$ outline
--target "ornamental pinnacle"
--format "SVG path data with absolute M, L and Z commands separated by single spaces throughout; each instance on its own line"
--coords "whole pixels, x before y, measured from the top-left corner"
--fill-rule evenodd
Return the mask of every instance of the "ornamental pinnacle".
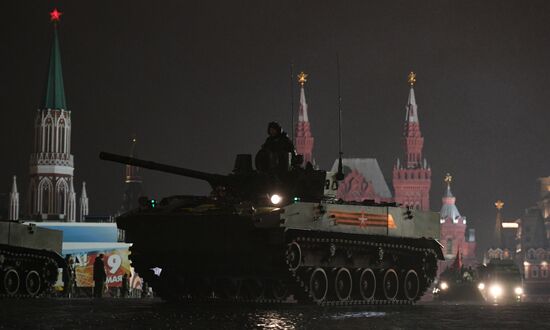
M 416 75 L 415 73 L 411 71 L 408 76 L 408 83 L 409 83 L 412 88 L 416 82 Z
M 308 74 L 302 71 L 297 75 L 299 84 L 303 87 L 304 85 L 307 81 Z

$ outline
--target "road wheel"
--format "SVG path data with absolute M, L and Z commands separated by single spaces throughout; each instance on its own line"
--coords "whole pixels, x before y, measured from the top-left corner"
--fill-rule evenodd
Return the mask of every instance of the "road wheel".
M 371 268 L 367 268 L 362 270 L 358 278 L 358 282 L 357 284 L 359 296 L 363 301 L 369 301 L 373 299 L 376 291 L 376 277 L 374 272 Z
M 321 302 L 325 300 L 328 290 L 328 280 L 326 272 L 321 268 L 316 268 L 311 274 L 309 284 L 309 289 L 312 299 L 316 302 Z
M 406 274 L 404 279 L 403 286 L 403 290 L 404 296 L 407 300 L 411 301 L 415 301 L 417 299 L 419 292 L 420 284 L 418 275 L 415 270 L 410 269 Z
M 40 291 L 41 287 L 41 280 L 40 276 L 38 272 L 34 270 L 30 270 L 25 277 L 25 290 L 27 294 L 31 297 L 37 296 Z
M 269 292 L 272 298 L 278 300 L 286 300 L 289 295 L 288 285 L 283 281 L 281 280 L 274 280 L 269 282 Z
M 399 288 L 399 279 L 396 271 L 391 268 L 385 271 L 382 284 L 383 293 L 386 300 L 394 300 L 398 294 Z
M 344 301 L 350 298 L 352 288 L 352 279 L 351 274 L 347 268 L 340 268 L 337 272 L 334 281 L 334 291 L 336 298 L 340 301 Z
M 17 292 L 19 290 L 20 284 L 20 278 L 19 274 L 16 269 L 11 268 L 7 270 L 4 274 L 2 284 L 3 282 L 4 292 L 9 296 L 14 296 Z
M 294 242 L 293 242 L 289 244 L 286 254 L 286 258 L 289 269 L 294 271 L 295 270 L 301 265 L 302 254 L 301 249 L 298 243 Z

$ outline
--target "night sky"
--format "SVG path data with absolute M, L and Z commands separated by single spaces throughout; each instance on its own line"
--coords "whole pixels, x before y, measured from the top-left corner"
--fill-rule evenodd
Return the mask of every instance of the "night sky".
M 82 180 L 87 182 L 91 214 L 110 214 L 119 208 L 123 191 L 123 166 L 98 160 L 99 150 L 128 154 L 132 135 L 137 136 L 139 157 L 211 172 L 227 173 L 232 169 L 235 153 L 255 153 L 265 139 L 267 121 L 276 120 L 290 131 L 290 98 L 289 63 L 310 74 L 306 89 L 310 120 L 315 138 L 314 156 L 321 168 L 328 169 L 337 156 L 337 101 L 336 52 L 340 55 L 343 104 L 343 141 L 345 157 L 376 157 L 391 188 L 391 168 L 403 152 L 401 139 L 408 91 L 407 75 L 410 70 L 417 72 L 416 95 L 422 132 L 425 138 L 424 154 L 432 168 L 431 206 L 439 211 L 446 171 L 454 176 L 452 189 L 459 209 L 477 230 L 479 239 L 487 238 L 495 216 L 494 201 L 501 198 L 505 203 L 504 215 L 508 220 L 520 217 L 524 209 L 534 204 L 538 197 L 537 177 L 550 175 L 550 93 L 550 1 L 218 1 L 93 1 L 11 1 L 4 4 L 0 30 L 2 43 L 0 76 L 3 117 L 0 133 L 3 155 L 0 165 L 0 191 L 9 192 L 12 175 L 17 175 L 22 198 L 28 186 L 28 163 L 32 145 L 33 120 L 44 91 L 52 31 L 48 13 L 56 6 L 63 14 L 59 29 L 67 104 L 72 113 L 72 152 L 75 157 L 75 187 L 79 194 Z M 203 182 L 143 170 L 144 188 L 150 198 L 185 193 L 208 193 L 208 186 Z M 294 83 L 295 111 L 298 107 L 298 85 Z

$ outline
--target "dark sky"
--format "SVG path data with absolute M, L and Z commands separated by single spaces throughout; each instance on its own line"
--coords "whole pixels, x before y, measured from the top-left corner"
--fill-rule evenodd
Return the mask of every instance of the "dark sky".
M 219 173 L 229 173 L 236 153 L 255 153 L 264 140 L 267 121 L 277 120 L 290 130 L 289 62 L 310 74 L 306 90 L 315 144 L 314 155 L 322 168 L 329 168 L 337 154 L 337 90 L 335 54 L 340 53 L 344 120 L 344 151 L 346 157 L 377 157 L 389 185 L 394 160 L 403 153 L 401 139 L 408 89 L 406 77 L 410 70 L 417 72 L 416 94 L 422 131 L 425 138 L 424 154 L 433 169 L 431 208 L 439 210 L 444 187 L 442 179 L 446 171 L 454 175 L 453 189 L 460 212 L 477 228 L 479 237 L 485 238 L 494 220 L 494 200 L 505 200 L 505 218 L 516 218 L 537 199 L 537 177 L 550 175 L 550 95 L 550 29 L 548 23 L 550 2 L 546 1 L 254 1 L 11 1 L 3 6 L 0 98 L 4 109 L 0 139 L 3 151 L 0 186 L 9 191 L 13 173 L 19 177 L 20 191 L 26 192 L 33 119 L 44 89 L 52 30 L 48 13 L 55 5 L 63 12 L 60 36 L 67 102 L 73 117 L 72 152 L 75 156 L 77 191 L 86 180 L 92 214 L 110 213 L 118 208 L 123 190 L 122 166 L 98 160 L 99 150 L 128 153 L 130 136 L 137 134 L 139 157 Z M 149 196 L 159 197 L 180 193 L 207 193 L 207 186 L 200 182 L 145 170 L 145 187 Z

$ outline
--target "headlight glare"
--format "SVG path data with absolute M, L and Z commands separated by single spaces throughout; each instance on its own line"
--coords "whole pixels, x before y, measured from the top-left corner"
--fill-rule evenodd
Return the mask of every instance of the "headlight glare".
M 277 194 L 272 194 L 274 195 L 271 195 L 270 199 L 271 203 L 275 205 L 279 204 L 282 200 L 282 197 L 281 196 Z
M 495 298 L 500 297 L 502 294 L 502 288 L 501 286 L 497 284 L 492 284 L 490 288 L 490 294 Z

